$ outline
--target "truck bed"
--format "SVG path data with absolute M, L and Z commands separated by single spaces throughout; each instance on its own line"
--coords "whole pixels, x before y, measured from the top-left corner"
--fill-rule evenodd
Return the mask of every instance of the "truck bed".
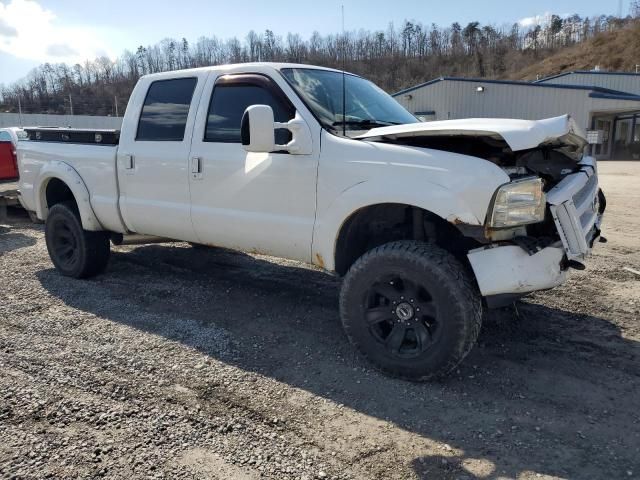
M 49 136 L 66 132 L 101 132 L 99 130 L 47 129 L 25 129 L 32 135 L 39 131 L 47 134 L 37 139 L 20 141 L 17 147 L 18 157 L 21 168 L 21 176 L 19 186 L 23 203 L 28 211 L 37 211 L 36 204 L 41 192 L 35 190 L 35 186 L 49 183 L 46 179 L 50 176 L 69 175 L 78 175 L 90 196 L 91 208 L 106 230 L 118 232 L 123 230 L 118 208 L 118 189 L 116 166 L 118 145 L 114 144 L 83 142 L 81 138 L 65 140 L 48 140 Z M 52 175 L 48 169 L 59 169 Z M 70 177 L 65 181 L 77 183 Z
M 98 145 L 107 145 L 111 146 L 118 145 L 120 136 L 120 130 L 104 129 L 82 129 L 59 127 L 24 127 L 30 141 L 62 143 Z

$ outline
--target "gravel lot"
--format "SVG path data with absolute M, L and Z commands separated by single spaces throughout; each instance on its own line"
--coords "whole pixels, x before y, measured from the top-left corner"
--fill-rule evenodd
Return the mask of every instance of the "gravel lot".
M 453 377 L 439 383 L 415 384 L 390 379 L 372 370 L 354 352 L 342 334 L 337 308 L 339 281 L 309 267 L 265 257 L 214 250 L 200 251 L 183 244 L 115 248 L 108 273 L 87 282 L 62 278 L 51 268 L 41 227 L 16 216 L 0 228 L 0 478 L 120 478 L 307 479 L 640 478 L 640 276 L 624 267 L 640 270 L 640 162 L 601 163 L 601 182 L 610 202 L 604 232 L 610 243 L 597 245 L 590 266 L 557 290 L 537 294 L 518 304 L 518 316 L 511 309 L 493 314 L 484 325 L 478 345 Z

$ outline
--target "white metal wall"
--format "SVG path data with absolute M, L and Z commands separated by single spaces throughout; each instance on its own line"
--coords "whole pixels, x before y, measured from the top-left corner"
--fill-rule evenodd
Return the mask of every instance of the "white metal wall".
M 395 97 L 409 112 L 436 111 L 434 120 L 440 120 L 477 117 L 514 118 L 535 120 L 557 116 L 569 113 L 583 129 L 590 128 L 591 113 L 636 110 L 640 110 L 640 101 L 601 99 L 589 97 L 589 90 L 538 87 L 533 85 L 501 84 L 473 81 L 442 80 Z M 481 86 L 485 88 L 483 92 L 476 91 Z
M 72 116 L 66 115 L 32 114 L 0 113 L 0 127 L 33 126 L 56 126 L 65 127 L 70 126 L 76 128 L 115 129 L 121 129 L 122 117 L 91 116 L 79 115 Z
M 596 86 L 633 94 L 640 95 L 640 74 L 625 74 L 587 73 L 572 73 L 555 78 L 551 78 L 547 80 L 542 80 L 538 83 L 552 84 L 573 85 Z

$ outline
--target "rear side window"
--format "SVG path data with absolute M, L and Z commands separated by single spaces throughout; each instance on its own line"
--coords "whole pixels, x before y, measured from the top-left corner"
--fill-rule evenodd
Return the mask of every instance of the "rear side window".
M 183 141 L 187 119 L 192 98 L 197 82 L 197 78 L 182 78 L 153 82 L 149 88 L 140 117 L 137 131 L 136 140 L 141 141 Z
M 274 113 L 274 120 L 278 122 L 286 122 L 292 119 L 295 114 L 294 108 L 275 96 L 271 91 L 263 86 L 238 83 L 240 84 L 218 84 L 214 89 L 209 108 L 204 142 L 241 143 L 241 137 L 240 130 L 242 117 L 247 107 L 258 104 L 271 106 Z M 291 139 L 290 131 L 278 129 L 276 133 L 276 144 L 287 144 Z

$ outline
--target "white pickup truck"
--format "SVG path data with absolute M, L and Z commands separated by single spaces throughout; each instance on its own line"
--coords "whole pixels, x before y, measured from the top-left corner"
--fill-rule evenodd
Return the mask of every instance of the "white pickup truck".
M 141 78 L 131 95 L 121 131 L 27 128 L 29 138 L 18 145 L 21 200 L 25 208 L 44 220 L 46 241 L 53 264 L 64 275 L 79 278 L 100 274 L 108 264 L 110 245 L 174 240 L 277 256 L 310 263 L 344 278 L 339 301 L 341 318 L 348 337 L 373 364 L 387 373 L 414 381 L 449 373 L 471 350 L 480 330 L 483 308 L 508 304 L 530 292 L 552 288 L 564 282 L 569 268 L 581 268 L 599 233 L 605 201 L 599 188 L 596 161 L 585 153 L 584 137 L 568 116 L 538 121 L 479 119 L 421 123 L 373 83 L 355 75 L 304 65 L 253 63 L 153 74 Z

